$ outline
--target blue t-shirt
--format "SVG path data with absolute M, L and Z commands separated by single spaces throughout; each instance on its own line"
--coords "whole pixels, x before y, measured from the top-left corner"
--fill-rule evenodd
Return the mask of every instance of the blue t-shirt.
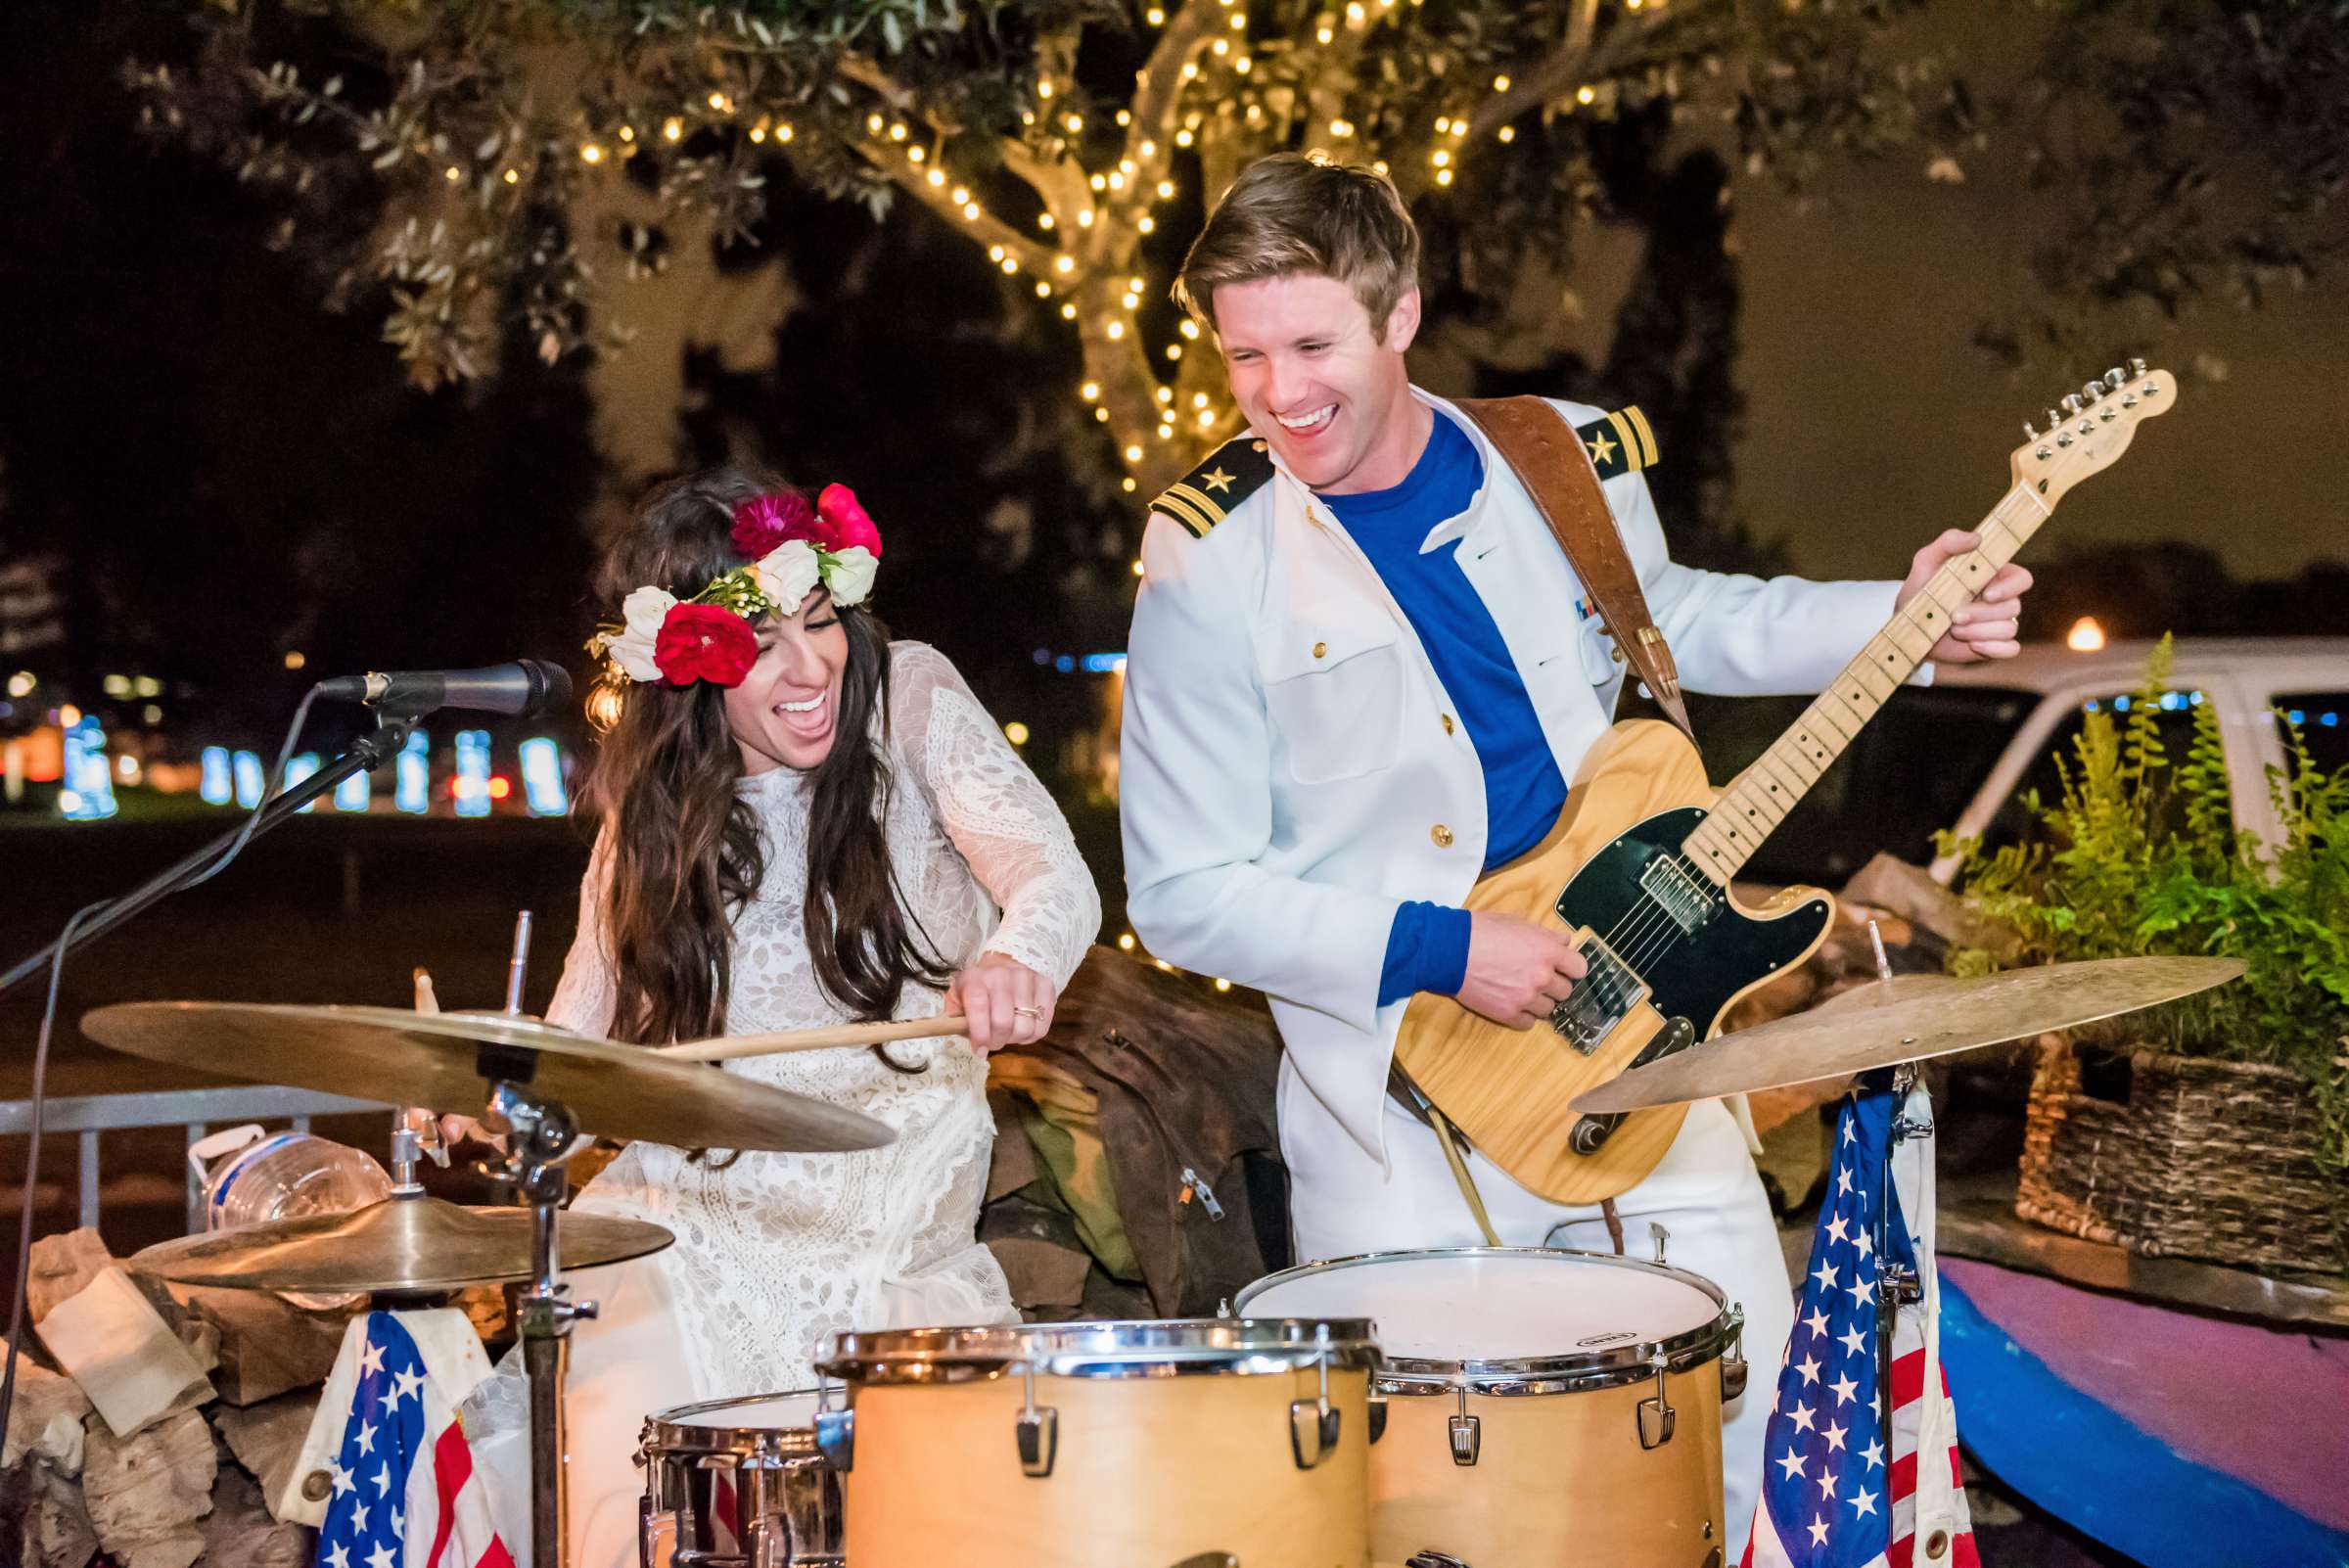
M 1437 412 L 1426 447 L 1403 483 L 1387 490 L 1320 496 L 1351 534 L 1415 629 L 1483 765 L 1488 816 L 1487 868 L 1516 857 L 1539 843 L 1555 822 L 1567 796 L 1567 784 L 1554 760 L 1518 669 L 1491 613 L 1456 562 L 1457 539 L 1423 554 L 1420 547 L 1430 531 L 1466 509 L 1484 479 L 1475 444 L 1449 417 Z M 1422 991 L 1456 992 L 1465 976 L 1470 924 L 1467 911 L 1428 902 L 1407 901 L 1400 907 L 1388 944 L 1379 993 L 1380 1006 Z

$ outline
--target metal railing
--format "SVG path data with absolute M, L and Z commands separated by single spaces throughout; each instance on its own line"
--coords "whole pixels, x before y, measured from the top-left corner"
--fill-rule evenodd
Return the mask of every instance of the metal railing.
M 391 1112 L 393 1108 L 380 1102 L 284 1086 L 235 1086 L 49 1098 L 42 1117 L 44 1135 L 71 1132 L 77 1135 L 78 1225 L 95 1228 L 100 1215 L 100 1134 L 107 1131 L 171 1126 L 183 1127 L 188 1147 L 207 1134 L 211 1125 L 290 1119 L 295 1131 L 307 1131 L 312 1116 Z M 0 1100 L 0 1135 L 26 1135 L 31 1130 L 31 1103 Z M 187 1227 L 191 1235 L 203 1228 L 203 1192 L 193 1170 L 181 1162 L 187 1188 Z

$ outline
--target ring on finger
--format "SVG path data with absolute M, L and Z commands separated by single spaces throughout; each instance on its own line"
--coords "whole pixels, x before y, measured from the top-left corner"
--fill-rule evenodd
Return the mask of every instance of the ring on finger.
M 1042 1015 L 1040 1008 L 1029 1006 L 1014 1006 L 1011 1010 L 1014 1015 L 1034 1019 L 1040 1019 Z

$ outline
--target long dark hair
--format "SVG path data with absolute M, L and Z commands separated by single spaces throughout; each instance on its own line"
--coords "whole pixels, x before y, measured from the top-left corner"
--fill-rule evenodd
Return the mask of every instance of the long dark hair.
M 616 975 L 615 1039 L 655 1044 L 723 1033 L 729 1001 L 733 919 L 760 888 L 767 869 L 757 810 L 736 789 L 744 771 L 719 687 L 701 681 L 678 689 L 663 683 L 622 684 L 586 795 L 587 808 L 602 815 L 611 863 L 600 911 Z M 909 980 L 943 986 L 951 973 L 898 898 L 887 844 L 890 641 L 887 626 L 860 607 L 838 607 L 849 643 L 833 747 L 809 778 L 805 933 L 816 979 L 828 994 L 862 1020 L 888 1019 Z M 607 604 L 649 582 L 685 600 L 744 561 L 729 541 L 733 511 L 745 499 L 788 487 L 762 471 L 725 465 L 658 484 L 604 551 L 599 576 Z

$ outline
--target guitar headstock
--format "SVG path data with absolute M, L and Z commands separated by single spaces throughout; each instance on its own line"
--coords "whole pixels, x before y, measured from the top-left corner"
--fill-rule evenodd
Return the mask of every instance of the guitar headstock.
M 2062 399 L 2062 407 L 2046 410 L 2047 430 L 2043 435 L 2027 420 L 2023 428 L 2031 438 L 2009 455 L 2013 482 L 2026 485 L 2050 507 L 2077 483 L 2109 466 L 2127 449 L 2141 421 L 2169 411 L 2176 398 L 2176 379 L 2166 371 L 2146 369 L 2143 359 L 2132 359 L 2127 373 L 2116 367 Z

